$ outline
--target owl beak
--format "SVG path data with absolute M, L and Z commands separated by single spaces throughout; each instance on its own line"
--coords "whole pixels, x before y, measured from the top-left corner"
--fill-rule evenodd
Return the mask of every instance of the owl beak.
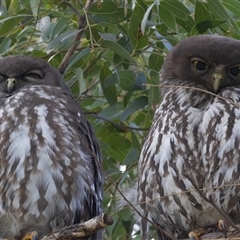
M 8 78 L 7 81 L 7 91 L 8 93 L 12 93 L 16 88 L 17 83 L 17 79 L 13 78 Z
M 219 89 L 221 84 L 221 83 L 223 79 L 223 77 L 222 73 L 215 73 L 212 75 L 213 81 L 213 90 L 215 94 Z

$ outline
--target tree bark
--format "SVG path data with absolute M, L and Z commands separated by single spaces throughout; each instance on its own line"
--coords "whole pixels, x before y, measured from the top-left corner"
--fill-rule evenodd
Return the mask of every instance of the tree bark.
M 84 239 L 88 239 L 88 235 L 89 236 L 106 227 L 110 225 L 112 225 L 113 221 L 111 217 L 110 217 L 106 215 L 108 214 L 104 213 L 91 219 L 83 223 L 67 226 L 63 228 L 56 230 L 41 238 L 40 240 L 74 240 L 79 239 L 83 240 Z

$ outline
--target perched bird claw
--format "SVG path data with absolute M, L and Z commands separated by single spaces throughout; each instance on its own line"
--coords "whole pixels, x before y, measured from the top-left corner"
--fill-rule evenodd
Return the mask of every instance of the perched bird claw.
M 189 235 L 190 240 L 200 240 L 200 236 L 201 236 L 207 233 L 208 231 L 204 228 L 200 228 L 195 230 L 194 230 L 190 232 L 189 231 L 188 237 Z
M 35 231 L 31 232 L 30 232 L 26 234 L 25 235 L 22 239 L 23 240 L 38 240 L 38 233 Z
M 225 221 L 223 220 L 219 220 L 217 224 L 217 226 L 218 230 L 222 231 L 224 233 L 224 237 L 227 238 L 227 227 L 228 227 Z

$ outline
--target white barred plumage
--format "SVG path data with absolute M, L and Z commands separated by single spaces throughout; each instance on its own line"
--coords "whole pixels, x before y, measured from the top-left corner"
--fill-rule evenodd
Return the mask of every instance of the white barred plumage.
M 141 227 L 142 239 L 146 240 L 149 236 L 149 224 L 145 218 L 149 219 L 172 236 L 176 238 L 186 238 L 189 231 L 202 227 L 211 227 L 216 225 L 218 220 L 223 218 L 222 214 L 211 204 L 212 202 L 235 223 L 240 223 L 240 186 L 236 185 L 240 182 L 240 76 L 240 41 L 225 37 L 209 35 L 201 35 L 188 38 L 176 45 L 167 56 L 163 65 L 161 75 L 161 85 L 171 85 L 172 87 L 161 88 L 162 100 L 156 111 L 151 128 L 144 142 L 140 157 L 138 168 L 139 173 L 136 187 L 125 196 L 136 206 L 144 218 L 137 216 Z M 158 229 L 159 239 L 169 239 L 166 235 Z M 210 200 L 205 200 L 196 189 L 193 184 L 199 189 L 205 189 L 201 192 Z
M 68 225 L 85 221 L 102 213 L 102 192 L 103 176 L 101 166 L 101 156 L 100 149 L 92 128 L 84 116 L 78 105 L 74 100 L 61 75 L 58 71 L 42 60 L 23 56 L 13 56 L 0 59 L 0 140 L 0 238 L 8 238 L 13 237 L 20 240 L 25 233 L 37 230 L 40 237 L 55 229 Z M 102 232 L 93 235 L 91 239 L 102 239 Z M 9 85 L 8 79 L 16 79 L 15 83 Z

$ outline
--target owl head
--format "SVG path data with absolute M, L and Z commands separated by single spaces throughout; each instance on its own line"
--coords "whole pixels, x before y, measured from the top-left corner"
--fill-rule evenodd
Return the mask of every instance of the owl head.
M 50 64 L 40 59 L 24 56 L 11 56 L 5 57 L 0 59 L 0 92 L 3 93 L 11 94 L 27 86 L 31 85 L 48 85 L 53 86 L 66 87 L 62 76 L 57 69 L 53 68 Z
M 193 86 L 197 84 L 209 91 L 216 93 L 223 88 L 234 85 L 240 85 L 240 41 L 228 37 L 211 35 L 200 35 L 187 38 L 176 45 L 169 53 L 166 58 L 162 68 L 162 80 L 170 82 L 177 79 L 186 83 L 192 83 Z

